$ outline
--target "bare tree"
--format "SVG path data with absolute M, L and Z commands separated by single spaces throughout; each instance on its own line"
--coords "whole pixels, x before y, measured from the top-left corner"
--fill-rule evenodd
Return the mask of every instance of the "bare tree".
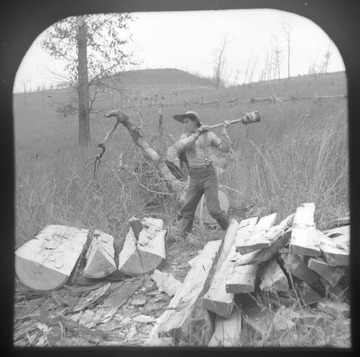
M 252 81 L 256 66 L 257 66 L 258 61 L 258 57 L 257 55 L 255 59 L 254 59 L 252 63 L 252 68 L 251 66 L 248 79 L 248 83 L 251 83 Z
M 58 22 L 51 27 L 41 44 L 42 48 L 54 58 L 66 61 L 65 70 L 69 85 L 77 90 L 78 98 L 79 130 L 79 144 L 84 145 L 90 143 L 90 114 L 97 95 L 97 86 L 105 85 L 104 79 L 117 73 L 127 65 L 133 64 L 132 55 L 125 49 L 131 38 L 128 29 L 128 22 L 132 20 L 131 15 L 126 13 L 118 13 L 116 14 L 88 15 L 67 18 Z M 90 97 L 89 89 L 92 85 L 95 89 Z
M 270 42 L 272 46 L 272 50 L 273 56 L 272 56 L 274 72 L 274 78 L 280 79 L 280 70 L 281 58 L 282 50 L 277 37 L 274 35 L 273 35 L 270 41 Z
M 327 73 L 328 68 L 332 54 L 332 52 L 330 40 L 329 39 L 328 48 L 325 54 L 324 54 L 322 66 L 321 71 L 321 73 Z
M 249 82 L 249 78 L 248 77 L 251 71 L 251 68 L 253 60 L 253 50 L 250 54 L 250 56 L 247 63 L 245 70 L 244 77 L 244 82 L 242 83 L 247 84 L 245 83 Z M 257 59 L 256 60 L 257 62 Z M 253 67 L 254 69 L 254 66 Z
M 291 72 L 290 63 L 291 65 L 291 55 L 292 33 L 294 28 L 294 24 L 289 16 L 288 17 L 284 17 L 281 22 L 281 26 L 283 30 L 285 37 L 287 45 L 287 62 L 288 78 L 290 78 Z
M 225 35 L 219 48 L 215 50 L 214 55 L 214 60 L 213 64 L 214 64 L 213 70 L 214 72 L 213 76 L 215 84 L 216 89 L 218 89 L 223 85 L 224 81 L 225 64 L 226 62 L 225 56 L 225 52 L 229 43 L 229 42 L 226 35 Z

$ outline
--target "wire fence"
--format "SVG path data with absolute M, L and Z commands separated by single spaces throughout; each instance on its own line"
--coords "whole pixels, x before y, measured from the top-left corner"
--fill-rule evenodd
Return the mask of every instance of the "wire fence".
M 215 105 L 226 104 L 244 104 L 265 102 L 270 103 L 283 103 L 292 101 L 292 102 L 304 100 L 313 100 L 314 103 L 327 99 L 343 98 L 347 98 L 347 94 L 333 95 L 326 95 L 322 96 L 317 94 L 310 96 L 299 96 L 293 95 L 281 97 L 277 97 L 276 95 L 272 95 L 268 97 L 262 97 L 258 98 L 252 97 L 248 100 L 244 100 L 240 98 L 224 99 L 218 98 L 214 100 L 202 100 L 193 101 L 185 100 L 181 102 L 165 102 L 163 101 L 159 102 L 149 101 L 143 102 L 142 100 L 136 105 L 128 105 L 124 104 L 120 107 L 123 109 L 137 108 L 147 106 L 159 106 L 160 108 L 178 105 L 188 106 L 196 104 L 201 105 L 210 105 L 217 104 Z

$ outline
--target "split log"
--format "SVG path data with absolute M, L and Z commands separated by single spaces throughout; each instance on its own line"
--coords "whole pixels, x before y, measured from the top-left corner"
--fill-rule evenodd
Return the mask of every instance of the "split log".
M 223 245 L 221 251 L 216 267 L 216 272 L 218 271 L 224 262 L 230 251 L 232 246 L 234 243 L 239 225 L 239 223 L 233 218 L 231 218 L 228 229 L 227 230 L 223 241 Z M 199 255 L 198 255 L 193 258 L 187 262 L 191 267 L 195 264 L 197 260 Z
M 229 226 L 226 232 L 224 239 L 223 245 L 218 262 L 217 263 L 216 272 L 220 269 L 229 254 L 231 248 L 234 243 L 239 227 L 239 223 L 233 218 L 229 221 Z
M 316 284 L 319 280 L 319 275 L 312 270 L 308 268 L 307 264 L 303 261 L 301 257 L 291 254 L 286 255 L 288 256 L 282 256 L 281 258 L 284 264 L 285 269 L 292 275 L 297 278 L 311 285 Z
M 29 241 L 19 248 L 15 253 L 15 270 L 18 277 L 23 284 L 32 290 L 46 291 L 58 288 L 62 286 L 67 282 L 76 263 L 80 256 L 87 241 L 89 231 L 85 229 L 81 229 L 59 225 L 49 225 L 42 230 L 35 238 Z
M 103 278 L 111 274 L 117 270 L 114 258 L 115 251 L 114 250 L 113 241 L 114 241 L 112 236 L 98 230 L 94 230 L 93 237 L 86 257 L 87 263 L 85 267 L 83 275 L 87 278 L 92 278 L 96 279 Z
M 241 254 L 246 254 L 269 246 L 269 240 L 265 236 L 270 227 L 272 227 L 275 221 L 276 217 L 276 213 L 261 218 L 256 226 L 249 236 L 245 238 L 242 242 L 238 243 L 239 244 L 235 250 Z
M 234 271 L 232 277 L 227 279 L 226 286 L 226 292 L 228 293 L 237 294 L 252 293 L 255 289 L 256 276 L 258 269 L 258 265 L 244 265 L 242 266 L 235 266 Z
M 340 217 L 339 217 L 333 220 L 332 223 L 336 225 L 337 226 L 349 225 L 350 223 L 350 215 L 345 215 Z
M 350 226 L 348 225 L 344 226 L 338 227 L 332 229 L 323 231 L 323 233 L 327 236 L 331 238 L 340 238 L 340 235 L 346 241 L 350 241 Z
M 310 285 L 303 281 L 302 281 L 297 284 L 296 289 L 298 296 L 299 297 L 302 304 L 307 305 L 311 305 L 318 302 L 322 300 L 322 297 L 316 292 L 312 289 Z
M 269 228 L 264 237 L 266 240 L 262 241 L 265 243 L 266 241 L 266 248 L 261 249 L 251 252 L 237 256 L 237 260 L 236 265 L 258 264 L 266 261 L 270 259 L 284 246 L 288 243 L 291 234 L 291 230 L 285 230 L 291 226 L 294 215 L 290 215 L 277 225 Z
M 228 277 L 226 284 L 226 291 L 233 294 L 248 293 L 253 292 L 255 289 L 256 276 L 258 269 L 258 264 L 250 264 L 248 265 L 235 265 L 232 272 L 231 276 Z M 275 219 L 274 214 L 261 218 L 249 235 L 241 237 L 237 237 L 237 249 L 244 246 L 244 242 L 249 240 L 250 236 L 258 237 L 257 232 L 266 232 L 273 226 Z M 238 253 L 239 260 L 243 255 Z
M 292 228 L 292 233 L 290 243 L 290 253 L 299 255 L 304 256 L 308 256 L 317 257 L 321 255 L 319 244 L 320 243 L 314 221 L 315 203 L 304 203 L 298 207 L 295 214 L 293 223 Z
M 347 299 L 348 292 L 348 288 L 340 288 L 340 286 L 339 285 L 332 287 L 324 278 L 320 277 L 320 280 L 325 289 L 326 295 L 326 296 L 331 298 L 337 301 L 345 299 Z
M 259 276 L 261 281 L 260 286 L 261 291 L 273 291 L 271 292 L 280 291 L 289 291 L 289 286 L 287 278 L 283 271 L 275 259 L 271 259 L 266 266 L 261 269 Z
M 164 292 L 168 294 L 170 296 L 174 296 L 179 289 L 181 289 L 181 288 L 183 284 L 172 276 L 171 274 L 163 273 L 156 269 L 155 269 L 151 277 L 156 283 L 160 292 Z
M 133 231 L 135 238 L 138 239 L 140 233 L 143 228 L 143 225 L 140 219 L 133 217 L 129 220 L 129 223 Z
M 238 309 L 234 309 L 230 317 L 226 319 L 216 314 L 215 325 L 215 330 L 208 345 L 210 347 L 234 347 L 239 345 L 239 343 L 242 327 L 242 317 L 241 313 Z
M 318 275 L 325 279 L 332 287 L 336 286 L 342 277 L 345 273 L 345 271 L 343 267 L 329 266 L 325 261 L 320 258 L 311 258 L 308 262 L 308 266 L 311 270 L 315 271 Z
M 118 270 L 127 275 L 135 276 L 151 272 L 156 269 L 165 257 L 165 240 L 166 230 L 162 229 L 163 225 L 163 221 L 161 219 L 157 219 L 145 217 L 142 222 L 144 227 L 140 232 L 138 240 L 136 238 L 132 228 L 130 228 L 125 240 L 123 248 L 119 255 L 119 263 Z
M 203 305 L 206 309 L 226 318 L 232 314 L 234 294 L 226 292 L 226 279 L 232 276 L 234 268 L 234 262 L 236 254 L 236 247 L 238 242 L 244 239 L 254 228 L 258 218 L 251 218 L 246 220 L 241 221 L 236 232 L 235 241 L 232 246 L 229 253 L 224 262 L 216 273 L 208 291 L 205 295 L 203 301 Z
M 256 251 L 262 250 L 270 247 L 277 239 L 283 235 L 284 231 L 290 227 L 293 221 L 294 215 L 290 215 L 284 219 L 281 223 L 275 226 L 270 226 L 266 232 L 265 229 L 256 232 L 251 234 L 246 241 L 243 246 L 238 246 L 237 249 L 241 254 L 247 254 Z M 271 214 L 268 219 L 270 224 L 270 220 Z M 263 223 L 265 228 L 266 220 Z
M 338 237 L 334 238 L 328 238 L 325 234 L 318 230 L 317 229 L 317 233 L 319 238 L 321 251 L 324 258 L 329 265 L 330 266 L 348 266 L 350 263 L 350 257 L 349 246 L 343 243 Z
M 153 328 L 145 345 L 157 345 L 160 343 L 159 338 L 169 336 L 177 340 L 189 335 L 191 328 L 191 323 L 192 315 L 196 307 L 199 296 L 202 292 L 209 273 L 212 267 L 215 258 L 222 242 L 219 240 L 207 243 L 198 258 L 197 263 L 191 268 L 186 277 L 180 290 L 179 289 L 170 303 L 167 310 L 160 316 Z
M 237 255 L 236 260 L 236 265 L 261 264 L 259 263 L 265 262 L 269 260 L 277 253 L 289 242 L 291 234 L 291 229 L 283 233 L 279 230 L 279 235 L 274 242 L 272 242 L 270 246 L 266 248 L 253 252 L 243 255 Z

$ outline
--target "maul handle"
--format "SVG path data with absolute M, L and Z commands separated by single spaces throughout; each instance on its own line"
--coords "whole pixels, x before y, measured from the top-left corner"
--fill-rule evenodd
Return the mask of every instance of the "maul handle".
M 261 117 L 258 111 L 252 111 L 254 112 L 243 113 L 241 117 L 230 121 L 230 124 L 234 124 L 240 122 L 241 122 L 246 125 L 247 124 L 258 122 L 260 122 Z M 211 125 L 210 124 L 209 129 L 212 129 L 220 127 L 224 125 L 224 123 L 219 123 L 217 124 Z

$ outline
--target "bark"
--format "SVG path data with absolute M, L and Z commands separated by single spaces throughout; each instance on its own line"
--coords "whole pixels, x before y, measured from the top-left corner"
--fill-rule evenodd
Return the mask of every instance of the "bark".
M 85 145 L 89 144 L 91 140 L 90 135 L 90 125 L 89 92 L 88 74 L 87 53 L 87 33 L 86 24 L 83 16 L 78 16 L 77 18 L 78 32 L 77 36 L 78 52 L 78 88 L 79 110 L 79 145 Z

